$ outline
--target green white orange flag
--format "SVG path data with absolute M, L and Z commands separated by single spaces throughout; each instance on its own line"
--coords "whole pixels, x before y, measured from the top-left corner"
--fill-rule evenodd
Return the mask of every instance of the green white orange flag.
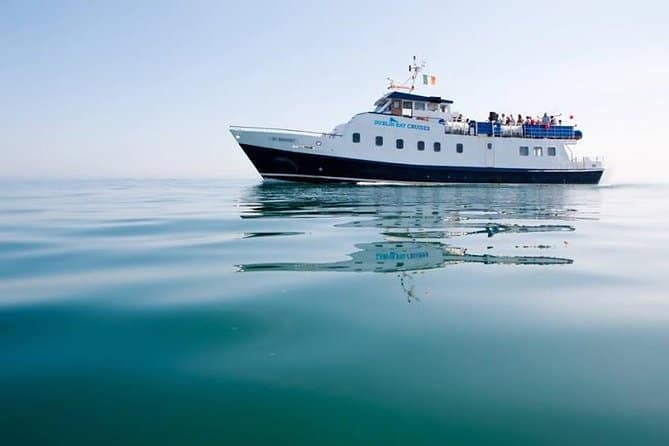
M 426 85 L 436 85 L 436 80 L 438 79 L 435 77 L 437 76 L 424 74 L 423 77 L 423 84 Z

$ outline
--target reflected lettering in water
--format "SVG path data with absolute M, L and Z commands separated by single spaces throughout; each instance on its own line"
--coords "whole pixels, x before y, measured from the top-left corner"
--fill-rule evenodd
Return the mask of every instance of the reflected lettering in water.
M 564 206 L 567 196 L 578 192 L 578 188 L 567 186 L 488 186 L 481 185 L 442 187 L 401 187 L 309 186 L 289 184 L 263 184 L 249 189 L 241 204 L 241 218 L 246 219 L 263 219 L 276 226 L 264 235 L 295 235 L 283 250 L 268 252 L 266 260 L 239 265 L 240 272 L 277 271 L 321 271 L 399 273 L 403 288 L 411 300 L 411 291 L 406 287 L 407 273 L 437 269 L 463 263 L 487 265 L 568 265 L 575 261 L 564 254 L 568 241 L 564 238 L 575 231 L 575 221 L 597 219 L 597 202 L 581 210 Z M 301 222 L 309 228 L 331 231 L 332 238 L 345 235 L 354 240 L 364 237 L 369 240 L 344 246 L 338 242 L 324 249 L 331 257 L 333 248 L 345 259 L 334 261 L 296 261 L 301 252 L 308 251 L 311 258 L 323 245 L 322 238 L 310 237 L 309 231 L 290 231 L 296 222 Z M 529 249 L 533 254 L 516 255 L 508 250 Z M 490 252 L 498 247 L 490 244 L 498 239 L 503 242 L 499 248 L 506 252 Z M 262 232 L 255 232 L 251 237 L 259 237 Z M 276 259 L 277 252 L 284 258 Z M 536 249 L 545 255 L 535 254 Z

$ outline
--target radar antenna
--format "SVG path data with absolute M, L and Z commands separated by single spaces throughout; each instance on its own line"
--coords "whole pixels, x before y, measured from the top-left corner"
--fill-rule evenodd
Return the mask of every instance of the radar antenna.
M 426 62 L 422 61 L 418 64 L 416 56 L 413 56 L 413 62 L 409 66 L 410 77 L 402 83 L 398 84 L 391 78 L 387 78 L 389 82 L 388 89 L 391 90 L 406 90 L 410 92 L 414 92 L 416 80 L 419 74 L 423 71 L 426 66 Z

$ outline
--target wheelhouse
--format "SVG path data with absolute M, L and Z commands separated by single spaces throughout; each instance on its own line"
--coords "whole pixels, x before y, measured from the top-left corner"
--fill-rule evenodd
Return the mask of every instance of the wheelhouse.
M 448 120 L 451 116 L 451 107 L 452 101 L 433 96 L 424 96 L 401 92 L 394 91 L 385 95 L 375 102 L 375 113 L 385 114 L 419 119 L 424 120 L 437 119 L 435 120 L 443 119 Z

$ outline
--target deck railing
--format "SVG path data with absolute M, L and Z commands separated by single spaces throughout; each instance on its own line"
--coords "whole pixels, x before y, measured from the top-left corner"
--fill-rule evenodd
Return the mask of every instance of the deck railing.
M 488 122 L 482 122 L 471 121 L 467 122 L 445 122 L 445 133 L 452 134 L 475 135 L 484 135 L 498 137 L 548 138 L 551 139 L 569 139 L 574 140 L 581 139 L 582 133 L 573 126 L 527 125 L 505 125 Z
M 300 134 L 312 136 L 329 137 L 341 137 L 341 134 L 322 132 L 303 130 L 294 129 L 278 128 L 260 127 L 242 126 L 229 126 L 230 130 L 235 131 L 248 131 L 271 132 L 279 132 L 296 134 Z
M 601 168 L 603 165 L 603 159 L 596 157 L 594 159 L 586 156 L 580 157 L 574 157 L 570 158 L 571 168 L 578 169 L 582 169 Z

